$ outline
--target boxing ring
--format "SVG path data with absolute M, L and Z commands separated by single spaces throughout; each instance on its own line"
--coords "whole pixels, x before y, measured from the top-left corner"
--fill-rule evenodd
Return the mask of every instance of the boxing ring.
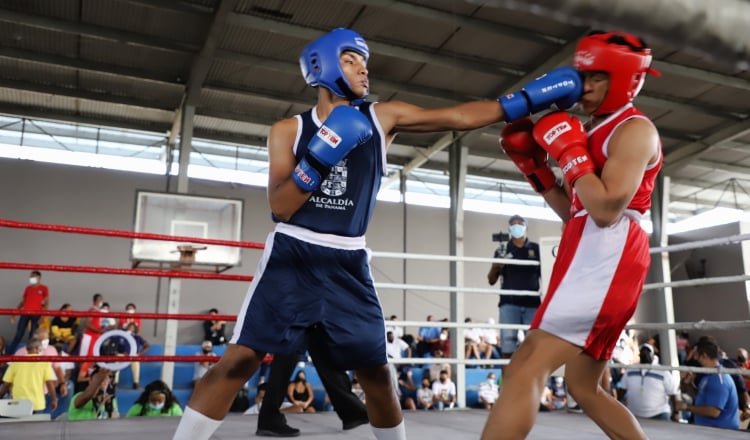
M 464 359 L 463 344 L 458 344 L 453 358 L 403 358 L 393 363 L 416 364 L 448 363 L 456 366 L 455 377 L 459 398 L 458 407 L 444 411 L 403 411 L 409 439 L 475 439 L 479 437 L 488 414 L 486 410 L 465 408 L 466 366 L 490 365 L 493 369 L 508 363 L 507 359 Z M 102 421 L 70 421 L 63 419 L 44 422 L 33 418 L 0 419 L 0 433 L 1 437 L 80 439 L 105 437 L 109 440 L 128 439 L 141 435 L 157 438 L 170 438 L 178 423 L 179 418 L 121 418 Z M 0 269 L 54 271 L 118 275 L 250 282 L 251 276 L 193 271 L 189 266 L 176 270 L 35 264 L 16 262 L 0 262 Z M 261 249 L 264 244 L 167 235 L 22 222 L 0 219 L 0 227 L 102 236 L 112 238 L 134 238 Z M 540 412 L 529 439 L 567 439 L 573 436 L 581 440 L 602 438 L 603 434 L 587 416 L 563 411 Z M 339 420 L 333 411 L 312 414 L 287 414 L 289 424 L 301 429 L 303 437 L 325 439 L 335 438 L 372 439 L 371 430 L 365 426 L 342 432 Z M 725 439 L 746 438 L 746 431 L 719 430 L 680 423 L 640 419 L 645 432 L 653 439 L 681 438 L 687 440 L 712 437 Z M 126 366 L 130 361 L 169 363 L 180 362 L 217 361 L 217 357 L 165 355 L 135 356 L 131 348 L 130 355 L 102 355 L 95 351 L 95 356 L 47 356 L 44 360 L 73 362 L 94 361 L 108 367 Z M 32 314 L 52 316 L 163 319 L 171 321 L 217 319 L 233 321 L 235 316 L 175 313 L 134 313 L 48 310 Z M 635 323 L 627 327 L 636 330 L 702 330 L 743 328 L 750 327 L 750 321 L 701 322 Z M 453 341 L 463 341 L 463 330 L 467 327 L 524 330 L 524 325 L 465 323 L 460 316 L 457 322 L 387 321 L 388 325 L 408 327 L 435 326 L 451 329 Z M 245 439 L 254 435 L 258 416 L 229 414 L 214 436 L 220 439 Z M 437 294 L 446 293 L 498 295 L 499 289 L 387 283 L 375 283 L 379 290 L 425 290 Z M 527 264 L 535 263 L 488 258 L 373 252 L 374 260 L 394 258 L 431 260 L 445 262 Z M 750 238 L 750 234 L 652 248 L 652 254 L 739 243 Z M 729 276 L 647 284 L 643 292 L 671 287 L 728 283 L 750 280 L 748 275 Z M 704 372 L 717 371 L 712 369 L 671 365 L 651 365 L 651 369 Z M 13 309 L 0 309 L 0 315 L 18 315 L 20 311 Z M 16 356 L 0 356 L 0 361 L 29 360 Z M 639 366 L 612 364 L 617 367 L 634 368 Z M 512 292 L 531 295 L 535 292 Z M 729 373 L 741 371 L 722 369 Z

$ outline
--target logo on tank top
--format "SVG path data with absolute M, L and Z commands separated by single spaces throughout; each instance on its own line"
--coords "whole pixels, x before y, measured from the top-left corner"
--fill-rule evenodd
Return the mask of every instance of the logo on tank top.
M 347 207 L 354 206 L 354 202 L 348 198 L 338 198 L 345 194 L 347 189 L 347 182 L 348 172 L 347 159 L 344 159 L 331 168 L 331 171 L 327 178 L 323 181 L 320 187 L 320 191 L 327 197 L 314 195 L 308 200 L 314 203 L 316 208 L 340 210 L 346 210 Z
M 346 193 L 347 184 L 348 169 L 345 158 L 331 168 L 331 171 L 327 178 L 323 181 L 320 188 L 323 193 L 329 196 L 340 196 Z

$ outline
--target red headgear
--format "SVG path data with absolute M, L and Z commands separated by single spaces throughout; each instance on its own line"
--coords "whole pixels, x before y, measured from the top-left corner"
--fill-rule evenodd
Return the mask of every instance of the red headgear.
M 607 33 L 593 33 L 581 39 L 577 46 L 574 57 L 574 67 L 580 71 L 599 71 L 609 73 L 609 88 L 606 96 L 593 115 L 600 115 L 612 113 L 633 100 L 642 87 L 647 73 L 657 76 L 661 74 L 650 67 L 652 58 L 651 51 L 642 40 L 632 35 L 624 33 L 609 32 Z

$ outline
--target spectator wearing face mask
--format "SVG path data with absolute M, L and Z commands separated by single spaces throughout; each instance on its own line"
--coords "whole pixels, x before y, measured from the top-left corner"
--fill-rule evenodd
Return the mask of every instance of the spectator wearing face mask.
M 47 286 L 41 283 L 41 273 L 38 271 L 32 271 L 29 276 L 28 284 L 24 290 L 22 299 L 16 308 L 25 311 L 47 310 L 49 303 L 49 290 Z M 29 335 L 33 335 L 39 325 L 40 316 L 34 315 L 20 315 L 20 317 L 10 316 L 10 322 L 12 326 L 18 320 L 14 337 L 8 348 L 8 353 L 14 353 L 26 334 L 26 330 L 30 325 Z
M 127 331 L 127 327 L 131 323 L 135 325 L 135 334 L 140 335 L 142 328 L 142 319 L 137 317 L 131 317 L 127 318 L 120 318 L 118 325 L 118 328 L 122 329 Z M 128 303 L 125 309 L 126 313 L 134 314 L 136 311 L 136 305 L 133 303 Z
M 95 345 L 96 341 L 104 331 L 102 327 L 102 317 L 88 317 L 85 321 L 83 334 L 82 334 L 79 348 L 79 354 L 91 356 L 93 353 L 93 348 Z M 104 302 L 103 297 L 101 293 L 97 293 L 93 295 L 93 300 L 92 304 L 88 310 L 90 312 L 99 312 Z
M 488 283 L 493 286 L 502 276 L 501 289 L 506 290 L 540 291 L 541 266 L 509 265 L 498 263 L 493 263 L 488 274 Z M 519 215 L 513 215 L 509 221 L 510 241 L 501 245 L 495 252 L 494 258 L 499 258 L 540 261 L 539 244 L 527 239 L 527 221 Z M 525 295 L 501 294 L 499 304 L 499 324 L 530 324 L 540 304 L 540 297 L 536 295 L 532 296 Z M 502 329 L 501 334 L 501 353 L 503 358 L 510 358 L 519 345 L 518 330 L 514 329 Z
M 133 417 L 144 416 L 148 417 L 173 416 L 181 416 L 183 411 L 178 401 L 167 384 L 160 380 L 155 380 L 147 385 L 144 390 L 134 404 L 127 413 L 126 417 Z
M 49 332 L 46 328 L 38 327 L 32 337 L 39 341 L 40 347 L 38 353 L 41 356 L 58 356 L 57 349 L 52 345 L 50 345 Z M 69 391 L 62 364 L 58 362 L 51 362 L 53 373 L 57 380 L 56 385 L 57 392 L 61 398 L 68 395 Z M 51 400 L 53 396 L 45 390 L 46 413 L 51 412 Z M 21 356 L 28 354 L 27 347 L 22 347 L 17 350 L 15 354 Z

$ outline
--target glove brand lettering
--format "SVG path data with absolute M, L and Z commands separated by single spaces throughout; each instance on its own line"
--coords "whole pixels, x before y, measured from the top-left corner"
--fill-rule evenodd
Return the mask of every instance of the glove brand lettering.
M 577 165 L 581 164 L 587 161 L 588 161 L 588 157 L 585 155 L 581 155 L 570 160 L 562 169 L 563 174 L 567 173 L 570 169 Z
M 543 136 L 544 140 L 548 145 L 553 143 L 559 136 L 567 132 L 572 130 L 572 128 L 568 121 L 562 121 L 547 131 Z
M 594 63 L 595 59 L 594 55 L 589 52 L 584 50 L 585 51 L 579 51 L 575 54 L 574 61 L 575 64 L 579 64 L 585 66 L 590 66 Z
M 555 89 L 556 89 L 564 87 L 575 87 L 575 82 L 572 80 L 565 80 L 549 86 L 544 87 L 541 89 L 542 93 L 547 93 Z
M 297 176 L 300 180 L 306 184 L 310 184 L 312 182 L 312 178 L 307 174 L 298 166 L 296 166 L 294 171 Z
M 317 137 L 321 139 L 332 148 L 336 148 L 341 142 L 341 137 L 334 131 L 323 124 L 317 133 Z

